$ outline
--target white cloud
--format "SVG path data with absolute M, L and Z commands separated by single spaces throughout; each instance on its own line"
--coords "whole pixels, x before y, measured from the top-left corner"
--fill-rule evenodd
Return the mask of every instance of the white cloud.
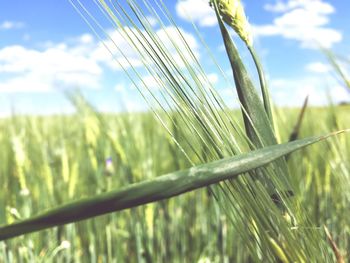
M 57 44 L 42 50 L 29 49 L 18 45 L 8 46 L 4 48 L 0 49 L 0 73 L 2 76 L 2 81 L 0 81 L 0 92 L 13 92 L 24 91 L 28 92 L 35 91 L 42 91 L 42 92 L 72 87 L 90 88 L 94 88 L 98 87 L 98 83 L 102 70 L 95 60 L 90 57 L 88 53 L 81 51 L 78 46 L 69 47 L 65 44 Z
M 78 36 L 78 41 L 83 44 L 90 44 L 94 42 L 94 37 L 90 34 L 86 34 L 88 33 L 84 34 L 79 37 Z
M 159 23 L 158 24 L 158 19 L 156 17 L 152 16 L 147 16 L 146 19 L 149 24 L 153 27 L 157 26 Z
M 120 84 L 115 85 L 114 90 L 121 93 L 125 92 L 126 89 L 125 88 L 124 84 L 118 83 Z
M 142 77 L 142 81 L 140 81 L 140 87 L 144 87 L 145 86 L 150 89 L 155 90 L 161 89 L 162 81 L 155 77 L 151 75 L 147 75 Z
M 330 17 L 335 11 L 334 7 L 330 4 L 321 0 L 294 0 L 282 1 L 278 0 L 275 4 L 265 5 L 265 10 L 279 14 L 278 15 L 271 24 L 259 25 L 252 26 L 256 36 L 281 36 L 287 39 L 297 40 L 303 48 L 318 48 L 318 44 L 326 48 L 331 48 L 334 44 L 339 42 L 342 40 L 342 36 L 341 32 L 329 26 L 330 21 Z
M 164 79 L 162 79 L 148 74 L 143 76 L 142 75 L 142 80 L 140 80 L 139 85 L 139 87 L 146 87 L 151 90 L 154 91 L 160 90 L 166 88 L 166 86 L 170 84 Z M 213 85 L 218 82 L 218 75 L 215 73 L 208 73 L 205 78 L 203 75 L 197 75 L 197 77 L 202 86 L 202 88 L 209 87 L 209 85 Z M 184 82 L 181 76 L 177 75 L 173 75 L 176 79 L 179 84 L 182 85 L 186 86 L 188 84 L 193 85 L 194 88 L 197 85 L 191 77 L 190 76 L 188 80 L 187 78 L 187 83 Z
M 218 74 L 213 72 L 211 73 L 207 73 L 206 76 L 201 75 L 197 75 L 198 80 L 203 84 L 201 85 L 209 85 L 209 84 L 213 85 L 217 83 L 219 79 Z
M 74 87 L 85 88 L 95 88 L 99 87 L 99 82 L 103 72 L 103 67 L 107 66 L 112 69 L 121 70 L 121 64 L 126 69 L 130 68 L 130 63 L 134 68 L 138 67 L 140 71 L 144 71 L 141 55 L 135 50 L 135 46 L 146 54 L 146 64 L 151 65 L 154 63 L 146 52 L 151 52 L 151 47 L 143 42 L 138 42 L 134 34 L 138 34 L 137 29 L 127 29 L 132 41 L 128 43 L 121 29 L 110 33 L 111 39 L 105 41 L 105 43 L 99 42 L 91 35 L 87 34 L 68 39 L 64 42 L 60 43 L 48 42 L 42 44 L 40 49 L 27 48 L 23 46 L 17 45 L 8 46 L 0 49 L 0 72 L 1 76 L 0 85 L 0 92 L 37 91 L 47 91 Z M 184 38 L 188 46 L 190 46 L 195 55 L 199 59 L 198 45 L 196 39 L 189 33 L 183 30 L 171 26 L 154 31 L 162 46 L 168 50 L 168 63 L 175 62 L 180 67 L 185 67 L 184 59 L 189 63 L 193 63 L 186 45 L 181 38 Z M 147 36 L 151 46 L 154 49 L 153 56 L 159 55 L 165 60 L 163 53 L 155 43 Z M 106 45 L 112 53 L 112 54 L 106 49 Z M 148 79 L 147 83 L 152 84 Z
M 209 81 L 209 82 L 213 84 L 217 83 L 218 79 L 218 75 L 215 73 L 210 73 L 210 75 L 209 73 L 207 77 Z
M 163 50 L 166 49 L 170 60 L 177 63 L 180 68 L 186 66 L 180 54 L 186 59 L 186 62 L 191 63 L 193 62 L 187 48 L 188 44 L 195 56 L 199 59 L 198 43 L 193 35 L 180 28 L 180 29 L 170 26 L 155 31 L 155 37 L 158 39 L 159 43 L 157 43 L 148 36 L 145 31 L 141 31 L 145 39 L 140 42 L 136 36 L 140 36 L 138 31 L 135 29 L 120 29 L 109 32 L 110 39 L 105 40 L 104 43 L 99 43 L 97 48 L 92 53 L 92 57 L 96 60 L 104 63 L 115 70 L 122 70 L 122 66 L 126 69 L 132 67 L 136 68 L 144 65 L 143 61 L 149 65 L 154 63 L 146 52 L 149 52 L 154 59 L 158 55 L 162 60 L 166 60 Z M 158 47 L 162 44 L 162 48 Z M 144 56 L 140 55 L 140 51 Z M 187 45 L 185 43 L 183 39 L 186 41 Z M 148 43 L 144 40 L 146 39 Z
M 306 67 L 305 67 L 307 71 L 314 73 L 328 73 L 330 72 L 332 68 L 329 65 L 322 62 L 314 62 L 307 64 Z
M 0 24 L 0 30 L 6 30 L 19 29 L 24 27 L 24 23 L 15 21 L 5 21 L 1 23 Z
M 132 99 L 124 99 L 124 103 L 125 109 L 127 112 L 141 112 L 146 110 L 147 109 L 146 105 L 142 102 L 136 101 Z
M 309 96 L 309 101 L 311 105 L 325 105 L 329 103 L 328 94 L 332 98 L 333 102 L 338 103 L 344 101 L 350 101 L 350 94 L 331 77 L 327 78 L 313 77 L 306 77 L 298 79 L 274 79 L 270 81 L 270 85 L 272 92 L 272 96 L 274 100 L 278 105 L 285 106 L 301 106 L 306 96 Z
M 185 63 L 183 60 L 190 64 L 194 62 L 192 57 L 188 48 L 189 47 L 194 55 L 199 60 L 200 56 L 198 48 L 199 48 L 196 38 L 190 33 L 182 29 L 178 29 L 172 26 L 170 26 L 163 29 L 157 30 L 156 34 L 162 42 L 162 43 L 169 52 L 171 56 L 171 59 L 175 61 L 180 67 L 184 67 Z
M 345 102 L 350 102 L 350 93 L 349 93 L 347 88 L 343 86 L 339 85 L 334 85 L 330 90 L 332 94 L 332 99 L 335 100 L 333 101 L 338 103 Z
M 217 21 L 214 10 L 209 6 L 208 0 L 179 0 L 176 5 L 176 11 L 178 16 L 183 19 L 188 21 L 192 21 L 196 22 L 201 26 L 205 27 L 206 26 L 213 26 L 217 24 Z
M 328 3 L 318 0 L 290 0 L 286 2 L 284 1 L 279 0 L 274 4 L 265 4 L 264 8 L 268 11 L 279 13 L 280 12 L 281 13 L 286 12 L 299 7 L 305 8 L 310 10 L 315 8 L 324 13 L 333 13 L 334 11 L 334 7 Z

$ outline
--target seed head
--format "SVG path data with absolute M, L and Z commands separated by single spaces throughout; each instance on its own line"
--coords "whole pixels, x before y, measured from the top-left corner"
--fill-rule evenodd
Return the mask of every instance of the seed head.
M 219 11 L 219 12 L 222 17 L 223 21 L 234 29 L 241 39 L 245 42 L 248 47 L 252 46 L 253 42 L 252 34 L 250 25 L 245 14 L 243 6 L 240 0 L 211 0 L 211 2 L 216 1 Z

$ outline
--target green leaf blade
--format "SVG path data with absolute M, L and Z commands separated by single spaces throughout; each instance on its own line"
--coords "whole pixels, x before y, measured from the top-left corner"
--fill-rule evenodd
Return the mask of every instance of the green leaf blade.
M 82 220 L 112 212 L 123 210 L 172 197 L 228 179 L 233 179 L 242 174 L 268 164 L 273 161 L 285 155 L 336 134 L 341 133 L 339 132 L 327 136 L 313 137 L 283 144 L 266 147 L 249 153 L 236 156 L 207 164 L 194 167 L 188 170 L 176 172 L 161 176 L 154 179 L 130 185 L 122 189 L 113 191 L 93 197 L 80 200 L 49 210 L 39 215 L 20 222 L 5 226 L 0 228 L 0 241 L 28 233 Z

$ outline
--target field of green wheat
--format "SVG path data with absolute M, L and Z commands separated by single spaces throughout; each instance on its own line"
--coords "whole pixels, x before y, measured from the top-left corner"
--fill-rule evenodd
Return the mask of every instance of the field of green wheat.
M 230 82 L 238 94 L 240 109 L 229 109 L 211 84 L 180 33 L 175 31 L 179 40 L 171 42 L 171 52 L 159 39 L 146 19 L 148 12 L 157 17 L 154 9 L 147 6 L 147 0 L 140 7 L 137 1 L 128 1 L 128 8 L 100 0 L 95 3 L 121 32 L 143 59 L 144 67 L 163 89 L 158 92 L 144 87 L 138 87 L 149 106 L 148 112 L 105 114 L 99 113 L 79 92 L 66 95 L 77 111 L 72 115 L 40 116 L 15 115 L 0 120 L 0 180 L 2 187 L 0 194 L 0 262 L 199 262 L 291 262 L 347 262 L 350 258 L 350 136 L 346 131 L 350 126 L 350 107 L 346 105 L 331 105 L 322 107 L 284 108 L 276 108 L 271 100 L 263 70 L 253 46 L 243 8 L 240 4 L 234 8 L 218 0 L 210 1 L 215 12 L 233 77 Z M 248 49 L 255 63 L 259 85 L 254 84 L 227 29 L 235 31 Z M 78 0 L 71 3 L 89 22 L 92 29 L 98 29 L 99 25 Z M 159 23 L 173 23 L 165 7 L 158 1 Z M 344 90 L 349 83 L 331 52 L 326 54 L 343 81 Z M 132 67 L 124 72 L 133 80 L 139 78 L 139 72 Z M 182 65 L 171 57 L 175 49 Z
M 151 114 L 129 114 L 114 116 L 96 115 L 88 105 L 81 105 L 76 116 L 36 117 L 16 117 L 1 120 L 1 179 L 2 185 L 0 218 L 2 222 L 10 223 L 63 203 L 86 196 L 92 196 L 133 183 L 189 167 L 189 163 Z M 255 243 L 254 239 L 246 240 L 240 235 L 250 223 L 246 221 L 232 224 L 208 190 L 204 188 L 172 199 L 117 213 L 110 214 L 89 220 L 27 235 L 0 243 L 0 258 L 4 262 L 87 262 L 247 262 L 249 242 Z M 291 155 L 288 162 L 296 192 L 294 197 L 306 210 L 311 223 L 296 225 L 295 230 L 307 235 L 317 233 L 327 242 L 323 226 L 327 226 L 340 250 L 344 253 L 350 249 L 349 201 L 350 141 L 349 136 L 340 136 Z M 300 137 L 326 133 L 343 128 L 350 122 L 349 107 L 311 108 L 306 111 Z M 284 109 L 279 112 L 282 141 L 287 141 L 299 112 L 297 109 Z

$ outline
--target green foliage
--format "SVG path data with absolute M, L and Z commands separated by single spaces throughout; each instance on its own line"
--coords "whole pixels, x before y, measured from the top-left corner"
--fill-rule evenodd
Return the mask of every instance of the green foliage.
M 296 141 L 286 145 L 277 145 L 273 127 L 278 127 L 283 141 L 287 141 L 293 125 L 287 121 L 295 113 L 291 111 L 280 112 L 272 120 L 272 112 L 262 70 L 253 49 L 249 49 L 257 66 L 263 97 L 262 102 L 228 33 L 218 14 L 219 24 L 233 72 L 236 89 L 241 103 L 242 115 L 229 110 L 208 79 L 205 71 L 162 1 L 156 1 L 154 6 L 147 1 L 94 1 L 97 7 L 142 61 L 143 69 L 133 65 L 96 18 L 80 1 L 70 1 L 96 34 L 111 41 L 104 42 L 112 56 L 124 58 L 116 61 L 139 91 L 164 129 L 160 129 L 150 113 L 110 116 L 99 114 L 80 96 L 70 98 L 78 110 L 75 116 L 58 116 L 53 118 L 17 117 L 3 121 L 3 134 L 0 138 L 5 149 L 1 152 L 5 165 L 1 169 L 0 177 L 5 186 L 0 199 L 3 204 L 0 214 L 2 222 L 9 224 L 35 215 L 44 210 L 61 204 L 70 203 L 36 218 L 39 225 L 30 225 L 30 220 L 2 229 L 4 238 L 86 218 L 114 210 L 119 210 L 152 201 L 160 201 L 153 204 L 103 216 L 99 218 L 51 229 L 46 235 L 39 233 L 1 242 L 0 253 L 6 262 L 14 259 L 52 261 L 97 261 L 173 262 L 209 260 L 215 262 L 331 262 L 336 258 L 321 226 L 327 225 L 334 240 L 344 250 L 349 248 L 348 239 L 341 236 L 348 233 L 348 225 L 344 216 L 336 214 L 326 215 L 331 205 L 334 212 L 341 213 L 349 204 L 348 139 L 343 137 L 325 144 L 317 144 L 317 150 L 305 151 L 289 160 L 289 171 L 285 159 L 278 157 L 313 140 Z M 323 124 L 306 118 L 307 133 L 318 134 L 340 129 L 347 119 L 340 119 L 343 109 L 332 107 L 322 115 L 327 122 Z M 233 165 L 244 157 L 250 161 L 248 169 L 230 171 L 220 178 L 215 177 L 215 169 L 228 161 Z M 209 187 L 165 201 L 158 200 L 222 180 L 228 179 Z M 142 80 L 145 73 L 151 75 L 159 89 L 154 90 Z M 201 167 L 202 172 L 191 178 L 191 170 L 176 172 L 192 166 Z M 156 31 L 146 19 L 150 16 L 155 17 L 161 30 Z M 261 153 L 275 156 L 269 160 L 253 159 Z M 322 194 L 330 194 L 332 189 L 341 189 L 333 197 L 324 199 Z M 322 109 L 313 109 L 319 121 Z M 266 162 L 272 162 L 262 168 L 255 169 Z M 301 129 L 301 138 L 306 133 Z M 154 179 L 162 174 L 169 175 Z M 81 200 L 71 203 L 70 199 Z M 263 149 L 246 153 L 257 148 Z M 238 172 L 245 173 L 237 177 Z
M 123 114 L 116 116 L 102 115 L 98 118 L 87 109 L 78 111 L 75 116 L 39 117 L 17 117 L 1 120 L 0 124 L 2 131 L 0 139 L 2 147 L 1 159 L 6 160 L 1 167 L 0 179 L 4 186 L 1 192 L 0 220 L 3 224 L 34 215 L 48 208 L 83 197 L 91 196 L 170 172 L 189 167 L 189 163 L 150 114 Z M 144 260 L 148 255 L 153 261 L 192 262 L 207 258 L 214 262 L 220 262 L 225 258 L 231 261 L 244 262 L 249 256 L 249 251 L 242 248 L 242 237 L 239 229 L 246 226 L 233 224 L 213 199 L 207 189 L 202 189 L 168 200 L 74 224 L 63 226 L 3 242 L 0 242 L 0 257 L 6 262 L 23 260 L 41 262 L 72 260 L 76 262 L 85 262 L 91 259 L 127 261 L 136 261 L 138 252 Z M 309 149 L 291 155 L 289 166 L 293 179 L 295 197 L 306 209 L 309 221 L 306 226 L 302 221 L 293 229 L 306 235 L 317 233 L 324 237 L 322 225 L 327 225 L 342 252 L 348 251 L 350 247 L 348 239 L 350 228 L 347 216 L 347 211 L 349 204 L 349 157 L 350 141 L 348 136 L 340 136 L 325 143 L 317 144 Z M 348 108 L 342 107 L 335 110 L 311 108 L 306 113 L 300 136 L 303 137 L 332 130 L 345 128 L 349 121 Z M 19 136 L 26 160 L 23 170 L 26 175 L 28 189 L 22 189 L 14 159 L 12 139 Z M 298 110 L 285 110 L 278 113 L 283 140 L 287 142 L 289 134 L 293 127 L 289 120 L 297 118 Z M 89 145 L 86 144 L 85 131 L 95 126 L 94 122 L 99 122 L 100 131 L 96 137 L 96 143 L 92 150 L 97 156 L 97 170 L 93 170 L 92 162 L 89 157 Z M 113 159 L 114 174 L 107 174 L 105 161 L 109 156 Z M 49 195 L 48 186 L 52 176 L 54 180 L 54 196 Z M 42 168 L 45 164 L 42 153 L 46 153 L 47 169 Z M 115 140 L 112 140 L 104 134 L 113 134 Z M 63 174 L 65 169 L 69 170 L 67 179 Z M 105 120 L 102 126 L 100 120 Z M 63 157 L 65 151 L 68 157 Z M 90 121 L 85 120 L 89 115 Z M 332 255 L 330 247 L 328 253 Z M 116 140 L 120 145 L 116 146 Z M 321 119 L 325 122 L 316 121 Z
M 248 153 L 210 163 L 208 163 L 185 170 L 171 173 L 152 179 L 132 184 L 123 188 L 86 198 L 51 209 L 41 214 L 4 227 L 0 227 L 0 240 L 3 240 L 28 233 L 48 228 L 78 221 L 96 216 L 127 209 L 176 196 L 181 194 L 230 179 L 235 179 L 240 175 L 265 165 L 269 164 L 276 159 L 329 137 L 327 136 L 309 138 L 284 144 L 267 147 Z M 68 168 L 65 163 L 67 160 L 62 161 L 62 173 L 64 181 L 69 181 L 69 174 L 64 174 L 64 170 Z M 106 162 L 105 173 L 110 172 L 111 160 L 109 157 Z

